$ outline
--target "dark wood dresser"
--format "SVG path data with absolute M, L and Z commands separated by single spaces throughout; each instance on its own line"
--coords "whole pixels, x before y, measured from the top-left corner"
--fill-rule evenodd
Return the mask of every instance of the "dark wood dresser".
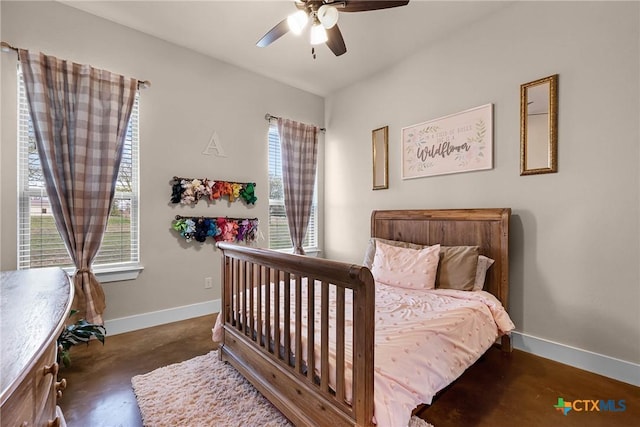
M 59 367 L 56 361 L 56 342 L 69 314 L 73 297 L 73 287 L 67 274 L 59 268 L 37 269 L 0 272 L 0 383 L 1 389 L 0 423 L 1 427 L 32 426 L 64 426 L 65 422 L 56 400 L 66 385 L 66 380 L 58 380 L 57 376 Z

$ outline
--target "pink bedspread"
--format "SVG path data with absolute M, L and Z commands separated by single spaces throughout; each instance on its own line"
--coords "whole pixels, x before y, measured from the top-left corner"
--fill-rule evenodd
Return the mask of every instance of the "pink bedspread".
M 406 426 L 415 407 L 423 403 L 430 404 L 435 394 L 456 379 L 486 351 L 499 336 L 514 329 L 514 325 L 499 301 L 492 295 L 484 291 L 474 292 L 439 289 L 426 291 L 399 288 L 376 283 L 374 406 L 375 422 L 380 426 Z M 213 339 L 219 342 L 222 338 L 222 318 L 218 316 L 213 332 Z M 349 371 L 346 376 L 347 398 L 350 399 L 351 379 Z M 350 318 L 350 304 L 346 305 L 346 318 Z M 351 359 L 351 352 L 349 347 L 346 352 L 346 358 Z M 350 337 L 351 329 L 347 324 L 346 337 Z M 335 378 L 330 378 L 330 383 L 335 384 Z M 302 357 L 306 357 L 305 346 Z M 319 361 L 319 348 L 317 356 L 315 360 Z M 332 345 L 329 353 L 334 354 Z M 319 305 L 319 291 L 316 296 Z
M 484 353 L 500 335 L 511 331 L 515 326 L 498 300 L 492 295 L 484 291 L 476 292 L 448 290 L 442 289 L 423 291 L 396 288 L 377 283 L 376 302 L 376 328 L 374 396 L 376 423 L 381 426 L 406 426 L 415 407 L 422 403 L 430 404 L 435 394 L 456 379 Z

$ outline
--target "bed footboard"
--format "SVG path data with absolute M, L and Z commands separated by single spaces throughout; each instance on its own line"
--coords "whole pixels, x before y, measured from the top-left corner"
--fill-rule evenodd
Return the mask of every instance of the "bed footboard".
M 224 338 L 219 354 L 222 359 L 228 361 L 288 418 L 297 425 L 371 426 L 373 416 L 373 386 L 375 289 L 371 272 L 365 267 L 321 259 L 220 242 L 216 245 L 222 250 L 222 317 L 224 328 Z

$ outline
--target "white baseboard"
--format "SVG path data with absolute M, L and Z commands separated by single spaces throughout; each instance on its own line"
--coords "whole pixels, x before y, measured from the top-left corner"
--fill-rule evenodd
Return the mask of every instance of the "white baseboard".
M 146 328 L 165 324 L 220 312 L 221 308 L 221 299 L 209 301 L 152 312 L 145 313 L 105 321 L 105 326 L 108 336 L 120 334 Z
M 541 338 L 514 331 L 511 335 L 514 348 L 524 351 L 571 366 L 598 374 L 640 387 L 640 365 L 634 363 L 563 344 L 554 342 Z
M 514 348 L 562 363 L 571 366 L 598 374 L 640 387 L 640 365 L 619 359 L 554 342 L 544 339 L 515 331 L 511 334 Z M 109 336 L 188 319 L 220 312 L 221 308 L 221 300 L 217 299 L 205 302 L 115 319 L 104 321 Z

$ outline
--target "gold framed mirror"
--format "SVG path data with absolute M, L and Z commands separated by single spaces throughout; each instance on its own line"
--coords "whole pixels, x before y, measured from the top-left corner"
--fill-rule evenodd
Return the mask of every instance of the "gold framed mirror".
M 385 126 L 372 131 L 372 144 L 373 166 L 373 190 L 386 189 L 388 188 L 388 126 Z
M 521 175 L 531 175 L 557 172 L 557 121 L 558 99 L 558 74 L 550 76 L 527 83 L 521 85 L 521 154 Z

